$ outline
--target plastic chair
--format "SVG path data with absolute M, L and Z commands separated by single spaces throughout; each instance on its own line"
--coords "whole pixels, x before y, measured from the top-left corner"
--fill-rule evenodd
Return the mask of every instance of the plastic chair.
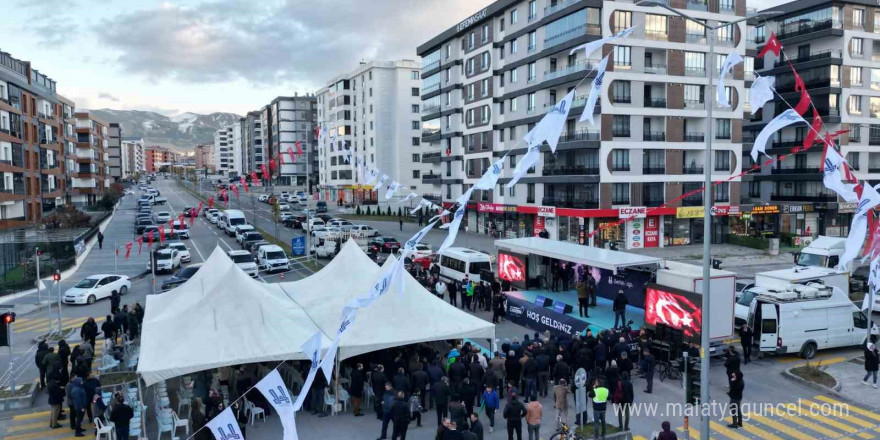
M 258 415 L 264 423 L 265 421 L 265 411 L 261 408 L 246 400 L 245 401 L 245 405 L 246 411 L 248 415 L 250 424 L 254 426 L 255 419 Z
M 158 431 L 157 440 L 161 438 L 163 433 L 167 432 L 169 433 L 169 437 L 173 439 L 174 435 L 174 427 L 173 422 L 169 421 L 164 421 L 161 417 L 157 416 L 156 421 L 157 419 L 157 425 Z
M 185 428 L 185 438 L 189 436 L 189 419 L 180 419 L 176 412 L 172 411 L 172 420 L 174 429 L 173 434 L 177 434 L 177 430 L 182 427 Z
M 329 393 L 330 392 L 326 389 L 325 388 L 324 399 L 324 405 L 326 406 L 330 406 L 331 410 L 331 414 L 334 415 L 336 414 L 336 406 L 335 408 L 336 401 L 335 397 Z
M 96 440 L 106 439 L 107 440 L 113 440 L 114 434 L 114 428 L 111 426 L 105 426 L 101 421 L 101 419 L 97 417 L 93 419 L 96 429 Z
M 177 393 L 178 401 L 178 408 L 177 412 L 182 414 L 182 408 L 185 407 L 190 408 L 192 400 L 191 396 L 185 396 L 179 389 Z

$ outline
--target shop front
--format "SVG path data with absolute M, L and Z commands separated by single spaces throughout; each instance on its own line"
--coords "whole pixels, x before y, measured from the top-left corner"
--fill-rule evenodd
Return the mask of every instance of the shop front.
M 796 205 L 783 205 L 780 216 L 780 232 L 786 234 L 790 234 L 794 236 L 803 238 L 807 237 L 812 238 L 818 234 L 818 228 L 819 214 L 815 209 L 814 204 L 798 204 Z
M 850 225 L 852 221 L 852 217 L 857 207 L 857 203 L 842 202 L 837 204 L 836 210 L 832 209 L 827 210 L 824 216 L 820 217 L 820 223 L 824 231 L 824 235 L 835 237 L 848 237 Z
M 664 217 L 663 238 L 665 246 L 675 246 L 702 243 L 703 235 L 703 228 L 705 213 L 704 207 L 676 207 L 674 216 L 668 216 Z
M 477 203 L 476 216 L 477 231 L 482 234 L 489 235 L 496 238 L 516 238 L 534 235 L 532 214 L 518 214 L 516 205 L 509 205 L 486 203 Z
M 748 223 L 747 234 L 755 236 L 776 236 L 779 232 L 779 222 L 781 209 L 779 205 L 754 205 L 748 212 Z M 743 208 L 745 214 L 746 212 Z

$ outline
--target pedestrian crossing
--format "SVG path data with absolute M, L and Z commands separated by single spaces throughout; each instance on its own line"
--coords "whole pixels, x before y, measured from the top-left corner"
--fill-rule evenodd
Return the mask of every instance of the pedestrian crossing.
M 2 440 L 35 440 L 39 439 L 54 440 L 77 440 L 83 437 L 75 437 L 74 433 L 70 428 L 69 418 L 59 422 L 60 428 L 53 429 L 49 427 L 50 411 L 37 411 L 31 413 L 14 416 L 5 431 Z M 84 420 L 82 426 L 88 436 L 84 438 L 90 437 L 90 431 L 93 432 L 94 426 L 93 422 Z M 65 414 L 69 415 L 69 411 L 65 410 Z
M 829 439 L 855 440 L 860 439 L 880 439 L 880 413 L 874 410 L 857 406 L 823 395 L 817 395 L 810 399 L 800 399 L 796 402 L 762 407 L 758 411 L 744 413 L 743 427 L 736 429 L 727 426 L 733 421 L 730 416 L 710 421 L 711 435 L 707 437 L 702 435 L 698 419 L 691 419 L 689 430 L 690 439 L 699 440 L 708 438 L 712 440 L 806 440 Z M 649 440 L 646 436 L 635 435 L 633 440 Z M 680 433 L 684 433 L 684 426 L 676 428 Z
M 34 332 L 41 333 L 46 333 L 58 327 L 58 321 L 57 317 L 48 318 L 18 319 L 13 325 L 13 332 L 17 334 Z M 75 317 L 73 318 L 62 318 L 62 329 L 78 329 L 87 321 L 88 317 Z M 95 317 L 95 321 L 98 326 L 106 320 L 106 316 Z

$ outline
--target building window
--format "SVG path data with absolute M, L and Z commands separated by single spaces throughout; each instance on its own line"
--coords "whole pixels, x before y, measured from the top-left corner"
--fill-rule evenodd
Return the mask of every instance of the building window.
M 420 127 L 420 121 L 412 121 L 412 129 L 418 130 Z
M 490 87 L 488 78 L 481 80 L 481 97 L 487 97 L 489 94 L 489 89 Z
M 861 107 L 862 97 L 858 95 L 850 95 L 848 99 L 847 110 L 850 115 L 861 115 L 862 111 L 861 112 Z
M 481 122 L 484 123 L 488 123 L 489 119 L 489 106 L 485 105 L 481 107 Z
M 862 85 L 862 67 L 850 66 L 850 86 L 854 87 Z M 880 25 L 877 27 L 880 28 Z
M 499 31 L 502 32 L 505 30 L 505 19 L 502 17 L 500 20 L 499 27 Z
M 518 98 L 514 97 L 516 98 L 511 98 L 509 102 L 509 108 L 510 112 L 514 112 L 517 111 L 517 100 Z
M 475 84 L 472 83 L 467 85 L 467 100 L 469 101 L 474 99 L 474 96 Z
M 416 88 L 412 88 L 411 91 L 412 96 L 417 97 L 419 96 L 419 88 L 415 87 Z M 372 96 L 372 89 L 370 89 L 370 96 Z
M 518 19 L 518 10 L 516 9 L 514 9 L 510 11 L 510 24 L 512 25 L 517 23 Z
M 518 45 L 518 40 L 514 39 L 510 42 L 510 53 L 512 54 L 517 53 Z
M 630 171 L 629 149 L 613 149 L 612 152 L 612 171 Z
M 716 128 L 715 139 L 727 140 L 731 139 L 731 119 L 716 119 Z
M 466 71 L 467 75 L 472 75 L 474 72 L 474 68 L 475 64 L 473 58 L 471 58 L 467 60 L 466 67 Z
M 510 70 L 510 83 L 514 83 L 517 82 L 518 78 L 518 69 L 516 68 L 512 68 L 514 69 Z
M 853 8 L 853 27 L 857 29 L 864 29 L 865 21 L 865 9 L 857 8 Z
M 527 111 L 534 111 L 535 109 L 535 92 L 532 92 L 527 95 L 528 100 Z
M 487 51 L 488 52 L 483 52 L 481 55 L 481 71 L 484 71 L 488 69 L 489 65 L 489 52 Z
M 627 81 L 617 80 L 612 83 L 612 97 L 614 103 L 631 103 L 631 82 Z
M 730 153 L 725 150 L 719 151 L 714 151 L 714 171 L 730 171 Z
M 632 26 L 632 11 L 627 11 L 615 10 L 613 13 L 614 32 L 617 33 L 626 29 Z
M 733 0 L 720 0 L 720 9 L 724 11 L 734 11 L 735 9 L 735 1 Z
M 412 154 L 412 162 L 420 162 L 420 155 L 418 154 Z
M 705 53 L 699 52 L 685 52 L 685 71 L 686 75 L 701 76 L 705 75 Z
M 684 100 L 686 104 L 695 105 L 704 103 L 704 86 L 700 85 L 684 85 Z
M 617 205 L 630 204 L 630 198 L 629 183 L 613 183 L 612 186 L 612 204 Z
M 630 68 L 632 64 L 631 61 L 631 47 L 627 46 L 623 46 L 617 45 L 614 49 L 614 66 L 622 68 Z
M 536 48 L 536 31 L 533 31 L 528 34 L 528 52 L 533 52 Z
M 451 55 L 451 44 L 447 44 L 445 48 L 445 59 L 449 59 Z
M 850 41 L 850 52 L 851 56 L 856 57 L 863 57 L 863 39 L 854 37 Z
M 859 169 L 859 153 L 857 152 L 851 152 L 846 155 L 846 160 L 852 169 L 858 171 Z
M 416 80 L 420 79 L 420 73 L 417 71 L 411 71 L 411 78 L 412 80 Z
M 664 40 L 668 38 L 667 16 L 663 15 L 650 14 L 646 14 L 645 18 L 646 22 L 645 27 L 645 36 L 650 39 L 657 39 Z
M 468 44 L 467 42 L 468 48 L 469 50 L 474 48 L 475 42 L 475 34 L 476 33 L 472 32 L 468 34 Z
M 528 183 L 527 186 L 527 198 L 526 202 L 529 203 L 535 203 L 535 184 L 533 183 Z
M 713 196 L 714 202 L 729 202 L 729 182 L 721 182 L 720 184 L 716 184 L 712 186 Z
M 372 97 L 373 95 L 372 88 L 369 88 L 369 96 Z M 417 96 L 419 95 L 415 95 L 413 96 Z M 416 90 L 418 89 L 413 89 Z
M 528 21 L 530 22 L 535 19 L 537 15 L 537 11 L 536 0 L 531 0 L 528 4 Z
M 413 137 L 412 140 L 412 146 L 419 146 L 420 144 L 420 138 L 418 137 Z
M 630 137 L 630 115 L 613 115 L 612 120 L 612 136 L 621 137 Z
M 419 113 L 419 105 L 415 104 L 413 104 L 412 107 L 412 112 L 415 113 Z
M 528 75 L 527 82 L 531 82 L 535 80 L 536 78 L 536 64 L 537 63 L 533 62 L 528 64 Z
M 487 24 L 482 27 L 481 42 L 486 44 L 489 40 L 489 25 Z
M 412 170 L 412 177 L 416 179 L 420 178 L 420 170 Z

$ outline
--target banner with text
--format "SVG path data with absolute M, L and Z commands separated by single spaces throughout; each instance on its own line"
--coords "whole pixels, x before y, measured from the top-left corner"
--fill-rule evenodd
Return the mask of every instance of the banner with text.
M 511 322 L 542 333 L 546 330 L 557 336 L 567 335 L 571 337 L 577 334 L 583 334 L 590 325 L 586 322 L 557 312 L 549 308 L 542 307 L 527 301 L 516 292 L 506 292 L 507 300 L 507 317 Z

